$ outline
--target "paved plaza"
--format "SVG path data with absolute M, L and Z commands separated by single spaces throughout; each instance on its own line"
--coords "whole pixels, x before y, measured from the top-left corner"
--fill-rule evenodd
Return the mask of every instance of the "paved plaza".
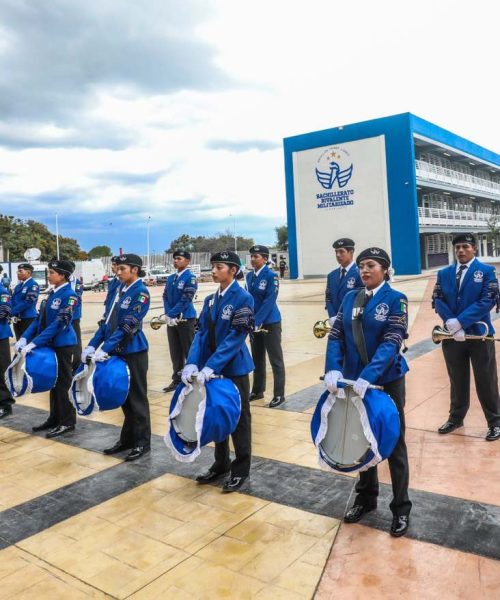
M 30 395 L 17 401 L 13 416 L 3 420 L 0 427 L 0 599 L 167 598 L 349 599 L 380 598 L 448 599 L 499 598 L 500 583 L 500 442 L 486 443 L 487 426 L 474 391 L 465 426 L 444 437 L 436 431 L 448 416 L 449 384 L 441 349 L 430 341 L 431 328 L 439 322 L 429 303 L 435 276 L 431 274 L 399 279 L 394 285 L 409 297 L 410 335 L 407 356 L 411 367 L 407 377 L 406 434 L 410 463 L 410 494 L 414 505 L 408 536 L 398 539 L 390 538 L 390 480 L 386 462 L 378 468 L 382 485 L 379 508 L 356 525 L 343 525 L 341 518 L 353 494 L 355 477 L 320 470 L 309 430 L 311 415 L 323 387 L 318 378 L 323 372 L 326 341 L 313 338 L 312 323 L 324 317 L 324 280 L 283 281 L 279 301 L 283 317 L 283 344 L 287 375 L 287 402 L 276 410 L 267 408 L 273 392 L 270 385 L 265 399 L 252 403 L 253 461 L 251 476 L 238 493 L 223 495 L 217 485 L 201 486 L 194 482 L 195 474 L 211 463 L 212 449 L 206 447 L 194 465 L 176 462 L 163 443 L 170 395 L 160 391 L 170 381 L 171 367 L 164 327 L 157 331 L 144 326 L 150 344 L 148 380 L 153 432 L 152 453 L 133 464 L 100 452 L 117 440 L 122 418 L 121 410 L 99 413 L 78 420 L 76 432 L 53 441 L 31 432 L 31 426 L 44 420 L 49 394 Z M 89 339 L 102 312 L 103 293 L 85 292 L 82 325 L 84 342 Z M 151 288 L 152 308 L 147 320 L 162 313 L 161 288 Z M 215 284 L 201 283 L 196 302 L 197 309 Z

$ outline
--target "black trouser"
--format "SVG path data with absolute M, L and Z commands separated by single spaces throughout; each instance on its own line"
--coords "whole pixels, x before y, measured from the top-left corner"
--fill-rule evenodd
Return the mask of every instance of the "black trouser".
M 77 344 L 74 355 L 73 364 L 73 371 L 80 365 L 81 359 L 82 348 L 81 329 L 80 319 L 72 320 L 72 325 L 77 337 Z
M 181 383 L 181 376 L 180 374 L 184 367 L 195 332 L 195 325 L 196 319 L 192 318 L 180 323 L 176 326 L 167 326 L 167 335 L 171 359 L 173 367 L 172 381 L 176 383 Z
M 11 362 L 10 346 L 10 342 L 9 338 L 0 339 L 0 408 L 9 408 L 15 402 L 5 382 L 5 373 Z
M 500 426 L 500 401 L 498 387 L 497 369 L 495 353 L 495 343 L 490 341 L 470 340 L 459 342 L 452 340 L 444 340 L 442 343 L 443 351 L 450 381 L 450 398 L 451 402 L 449 420 L 454 423 L 461 424 L 467 414 L 470 404 L 470 364 L 472 366 L 477 394 L 489 427 Z
M 283 279 L 285 274 L 285 268 L 280 267 L 280 278 Z
M 409 468 L 405 436 L 405 417 L 404 413 L 405 399 L 405 377 L 394 381 L 384 384 L 384 391 L 389 394 L 395 403 L 399 413 L 400 419 L 401 433 L 397 444 L 388 460 L 393 492 L 393 499 L 389 506 L 395 516 L 409 515 L 412 505 L 408 495 L 409 477 Z M 376 507 L 379 488 L 377 466 L 360 473 L 360 478 L 356 485 L 357 498 L 354 503 L 370 507 Z
M 25 330 L 29 327 L 34 320 L 34 318 L 24 318 L 13 324 L 13 325 L 16 341 L 20 339 Z
M 151 431 L 150 414 L 147 391 L 148 351 L 143 351 L 124 356 L 130 372 L 130 382 L 129 393 L 122 407 L 125 418 L 122 428 L 120 437 L 120 441 L 124 446 L 132 448 L 138 446 L 150 447 L 151 439 Z
M 215 444 L 215 460 L 210 469 L 216 472 L 222 472 L 231 471 L 232 476 L 239 477 L 245 477 L 249 475 L 251 460 L 251 417 L 249 397 L 250 384 L 248 375 L 229 377 L 239 390 L 241 401 L 241 415 L 237 426 L 235 430 L 231 435 L 235 451 L 235 460 L 230 461 L 229 438 L 222 442 Z
M 76 411 L 69 399 L 69 391 L 72 381 L 72 362 L 76 346 L 65 346 L 67 347 L 54 348 L 57 357 L 58 365 L 57 380 L 55 385 L 50 392 L 50 411 L 48 421 L 53 427 L 62 426 L 70 426 L 76 424 Z
M 274 381 L 273 396 L 284 396 L 285 380 L 285 369 L 281 344 L 281 322 L 271 324 L 263 324 L 262 328 L 268 330 L 268 333 L 255 333 L 251 344 L 252 356 L 255 366 L 253 378 L 252 392 L 257 394 L 264 393 L 266 388 L 266 350 L 272 368 Z

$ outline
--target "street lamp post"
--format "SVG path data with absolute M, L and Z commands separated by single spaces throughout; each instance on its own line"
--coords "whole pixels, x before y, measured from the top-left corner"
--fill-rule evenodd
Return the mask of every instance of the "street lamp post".
M 58 217 L 58 216 L 57 212 L 55 216 L 56 234 L 56 252 L 57 258 L 59 261 L 60 256 L 59 239 Z
M 234 246 L 234 251 L 237 252 L 237 245 L 236 226 L 236 216 L 232 214 L 231 214 L 228 216 L 233 218 L 233 228 Z
M 150 267 L 150 224 L 151 218 L 149 215 L 147 223 L 147 269 L 149 275 Z

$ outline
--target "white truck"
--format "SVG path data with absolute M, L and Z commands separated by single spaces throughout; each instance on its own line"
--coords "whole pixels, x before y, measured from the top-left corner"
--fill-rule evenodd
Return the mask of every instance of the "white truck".
M 74 275 L 82 280 L 84 289 L 87 290 L 101 285 L 106 272 L 103 263 L 101 259 L 93 259 L 86 261 L 76 261 Z

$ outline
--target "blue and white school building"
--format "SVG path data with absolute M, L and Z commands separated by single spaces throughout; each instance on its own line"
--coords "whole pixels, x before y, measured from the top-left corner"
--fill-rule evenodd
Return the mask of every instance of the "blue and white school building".
M 370 246 L 380 246 L 390 251 L 396 275 L 417 274 L 426 269 L 448 264 L 453 260 L 451 240 L 457 232 L 472 231 L 478 239 L 478 255 L 482 257 L 498 256 L 500 252 L 500 238 L 495 240 L 494 227 L 500 225 L 500 155 L 409 113 L 392 116 L 286 138 L 284 144 L 289 242 L 289 265 L 291 278 L 324 276 L 336 265 L 332 247 L 333 240 L 346 236 L 355 239 L 357 251 Z

